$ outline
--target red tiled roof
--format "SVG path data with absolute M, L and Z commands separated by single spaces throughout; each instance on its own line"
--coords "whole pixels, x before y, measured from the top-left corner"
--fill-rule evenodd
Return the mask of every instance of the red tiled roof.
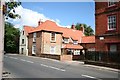
M 62 33 L 63 32 L 59 30 L 59 26 L 57 26 L 57 24 L 55 22 L 48 20 L 46 21 L 41 24 L 39 24 L 41 25 L 37 27 L 32 31 L 30 33 L 43 30 L 47 31 L 60 32 Z
M 82 43 L 95 43 L 95 36 L 83 36 L 81 42 Z
M 65 44 L 64 43 L 63 48 L 68 49 L 83 49 L 83 47 L 79 45 L 69 44 Z
M 80 40 L 82 36 L 84 36 L 83 32 L 81 31 L 68 28 L 61 28 L 61 30 L 63 33 L 63 37 L 69 37 L 73 39 L 74 40 L 78 40 L 78 42 L 82 41 Z
M 27 36 L 28 34 L 28 33 L 32 31 L 34 28 L 30 26 L 24 26 L 24 30 L 26 34 Z
M 74 40 L 78 40 L 78 42 L 80 42 L 80 38 L 85 35 L 83 33 L 83 32 L 78 30 L 74 30 L 69 28 L 65 28 L 58 26 L 55 22 L 48 20 L 44 22 L 39 26 L 34 29 L 35 30 L 30 31 L 30 33 L 43 30 L 48 31 L 59 32 L 64 34 L 61 36 L 68 38 L 72 38 Z

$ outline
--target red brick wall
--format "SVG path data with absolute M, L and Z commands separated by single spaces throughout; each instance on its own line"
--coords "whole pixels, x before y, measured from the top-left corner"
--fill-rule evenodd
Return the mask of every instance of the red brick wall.
M 33 34 L 29 34 L 28 39 L 28 55 L 32 56 L 30 55 L 32 55 L 32 50 L 33 38 Z
M 36 40 L 36 54 L 38 57 L 41 53 L 41 49 L 42 37 L 42 32 L 37 32 L 36 35 L 37 33 Z
M 94 48 L 95 48 L 95 43 L 88 43 L 90 44 L 86 43 L 82 43 L 81 45 L 85 48 L 87 49 Z
M 96 35 L 99 35 L 108 33 L 120 33 L 120 17 L 119 19 L 120 15 L 120 10 L 118 11 L 119 10 L 111 12 L 108 11 L 114 10 L 120 8 L 120 2 L 116 4 L 115 8 L 114 6 L 112 7 L 108 7 L 108 3 L 106 2 L 107 3 L 103 2 L 105 3 L 101 2 L 96 2 L 96 7 L 95 5 L 96 9 L 95 13 L 96 15 L 95 19 L 96 27 Z M 115 32 L 116 31 L 110 32 L 112 31 L 109 32 L 107 29 L 107 17 L 110 15 L 116 15 L 117 17 L 117 31 Z
M 95 39 L 96 43 L 96 51 L 106 51 L 110 50 L 108 48 L 110 44 L 117 44 L 118 46 L 118 50 L 120 50 L 120 0 L 115 6 L 109 7 L 108 8 L 108 4 L 107 2 L 101 3 L 103 2 L 96 2 L 95 5 L 95 17 L 96 29 L 95 27 L 96 33 L 96 39 L 95 37 L 96 41 Z M 108 31 L 107 26 L 107 17 L 110 15 L 116 15 L 117 17 L 117 30 L 115 31 Z M 100 40 L 100 38 L 99 40 L 100 36 L 104 37 L 104 40 Z M 105 43 L 108 41 L 110 43 Z M 113 36 L 110 35 L 112 34 Z

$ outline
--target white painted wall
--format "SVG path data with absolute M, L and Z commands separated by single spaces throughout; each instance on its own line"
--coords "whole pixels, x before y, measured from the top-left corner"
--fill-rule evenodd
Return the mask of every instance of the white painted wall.
M 21 48 L 22 49 L 23 47 L 24 51 L 23 49 L 23 55 L 29 56 L 28 55 L 28 38 L 24 29 L 22 31 L 21 29 L 20 38 L 19 42 L 20 40 L 19 45 L 19 54 L 22 54 Z M 24 39 L 24 44 L 22 44 L 22 39 Z M 23 32 L 24 30 L 24 34 L 23 36 Z

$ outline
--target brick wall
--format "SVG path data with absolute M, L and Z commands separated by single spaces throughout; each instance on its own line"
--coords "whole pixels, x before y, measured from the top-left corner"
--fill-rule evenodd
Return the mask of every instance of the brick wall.
M 83 43 L 81 44 L 84 48 L 88 49 L 95 48 L 95 43 Z
M 37 51 L 36 49 L 36 54 L 38 57 L 41 53 L 41 49 L 42 37 L 42 33 L 40 32 L 35 33 L 37 34 L 36 39 L 36 45 Z
M 33 34 L 29 34 L 28 39 L 28 55 L 31 56 L 32 54 L 32 50 L 33 38 Z
M 109 45 L 112 44 L 116 44 L 118 46 L 118 50 L 120 50 L 120 17 L 119 19 L 120 15 L 120 1 L 114 6 L 108 7 L 108 3 L 106 2 L 96 2 L 95 5 L 95 22 L 96 26 L 95 31 L 96 29 L 96 35 L 95 39 L 96 43 L 96 51 L 108 51 L 109 49 Z M 107 17 L 110 15 L 116 15 L 117 17 L 117 29 L 113 31 L 108 31 Z M 104 40 L 100 40 L 100 37 L 104 37 Z
M 55 51 L 56 50 L 55 54 L 58 55 L 62 54 L 61 53 L 61 47 L 62 39 L 62 35 L 58 33 L 56 33 L 56 41 L 55 42 L 51 42 L 50 39 L 51 39 L 50 36 L 51 38 L 51 33 L 49 32 L 43 32 L 42 34 L 42 38 L 43 44 L 42 42 L 42 47 L 43 51 L 42 49 L 43 52 L 42 53 L 46 54 L 50 54 L 50 48 L 51 46 L 55 46 L 56 47 Z

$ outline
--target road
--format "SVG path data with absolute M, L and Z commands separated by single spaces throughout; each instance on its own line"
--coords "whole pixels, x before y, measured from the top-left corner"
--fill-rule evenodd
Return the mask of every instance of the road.
M 77 65 L 72 64 L 68 64 L 68 63 L 55 60 L 43 58 L 37 57 L 31 57 L 19 55 L 12 55 L 8 54 L 10 55 L 5 55 L 4 58 L 4 70 L 7 70 L 13 78 L 82 78 L 94 80 L 104 80 L 104 79 L 106 80 L 106 78 L 110 78 L 114 80 L 115 80 L 116 77 L 116 80 L 117 80 L 118 76 L 118 72 L 108 70 L 104 70 L 90 67 L 85 66 L 85 64 L 75 64 Z

